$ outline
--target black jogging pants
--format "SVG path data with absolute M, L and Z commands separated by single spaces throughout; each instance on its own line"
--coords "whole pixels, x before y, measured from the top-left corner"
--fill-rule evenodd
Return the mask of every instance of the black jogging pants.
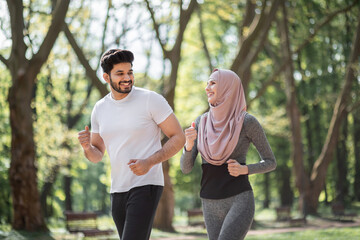
M 111 193 L 111 208 L 112 216 L 118 231 L 121 240 L 148 240 L 150 237 L 151 231 L 155 213 L 163 190 L 163 186 L 151 185 L 144 185 L 146 186 L 135 187 L 127 192 L 115 193 Z

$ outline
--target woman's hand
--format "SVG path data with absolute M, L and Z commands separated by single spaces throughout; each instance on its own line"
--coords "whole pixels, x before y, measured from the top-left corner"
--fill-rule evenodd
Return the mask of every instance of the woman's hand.
M 197 132 L 195 128 L 195 124 L 193 121 L 190 128 L 185 129 L 185 134 L 186 140 L 185 147 L 186 151 L 191 151 L 194 145 L 194 141 L 196 140 L 197 136 Z
M 229 159 L 227 162 L 228 166 L 228 170 L 230 175 L 236 177 L 240 175 L 244 175 L 248 174 L 248 167 L 246 165 L 242 165 L 235 160 L 233 159 Z

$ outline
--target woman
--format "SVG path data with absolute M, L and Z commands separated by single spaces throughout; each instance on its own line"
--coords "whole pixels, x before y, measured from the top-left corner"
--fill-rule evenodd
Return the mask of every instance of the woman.
M 200 194 L 208 236 L 210 240 L 233 240 L 244 239 L 253 221 L 255 205 L 252 188 L 248 180 L 248 175 L 258 173 L 265 173 L 276 169 L 276 160 L 261 126 L 255 117 L 246 112 L 246 104 L 244 92 L 240 78 L 231 70 L 215 69 L 210 76 L 206 89 L 210 111 L 198 117 L 191 127 L 185 130 L 186 141 L 184 150 L 181 159 L 181 168 L 183 173 L 188 174 L 193 167 L 196 157 L 199 151 L 202 159 L 202 174 Z M 246 165 L 246 156 L 250 143 L 254 144 L 261 158 L 260 162 L 253 164 Z

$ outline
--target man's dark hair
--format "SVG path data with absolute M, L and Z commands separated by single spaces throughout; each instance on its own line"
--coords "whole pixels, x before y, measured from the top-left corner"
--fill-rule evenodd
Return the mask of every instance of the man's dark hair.
M 110 74 L 111 70 L 112 70 L 114 65 L 120 63 L 131 63 L 131 67 L 134 59 L 134 56 L 132 52 L 127 50 L 115 49 L 111 49 L 107 51 L 106 51 L 103 55 L 100 62 L 101 62 L 101 66 L 104 72 L 108 74 Z

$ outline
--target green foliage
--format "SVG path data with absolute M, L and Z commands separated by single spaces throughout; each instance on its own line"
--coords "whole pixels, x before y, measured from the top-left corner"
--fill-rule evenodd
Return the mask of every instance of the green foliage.
M 185 212 L 190 209 L 197 208 L 201 208 L 201 203 L 199 195 L 200 189 L 201 171 L 202 173 L 201 166 L 201 161 L 199 156 L 195 162 L 194 167 L 189 174 L 183 174 L 180 169 L 180 158 L 182 151 L 174 157 L 171 161 L 171 169 L 169 174 L 172 178 L 172 182 L 174 185 L 174 189 L 176 204 L 176 209 L 180 211 L 176 213 L 180 215 L 180 212 Z
M 58 58 L 56 61 L 51 58 L 55 55 L 50 56 L 48 67 L 44 74 L 39 76 L 37 86 L 36 106 L 35 104 L 37 116 L 35 124 L 35 139 L 37 143 L 37 158 L 40 171 L 38 175 L 40 186 L 46 182 L 53 182 L 53 193 L 47 201 L 52 208 L 54 216 L 61 216 L 64 209 L 65 194 L 63 187 L 63 178 L 66 176 L 72 178 L 72 193 L 73 209 L 79 211 L 97 211 L 108 212 L 109 208 L 109 198 L 107 194 L 110 183 L 108 164 L 108 158 L 106 157 L 103 162 L 95 165 L 86 160 L 77 139 L 77 131 L 83 129 L 85 125 L 89 125 L 91 109 L 90 103 L 81 114 L 85 116 L 77 123 L 79 129 L 69 127 L 68 123 L 79 111 L 86 97 L 87 81 L 83 76 L 83 69 L 77 64 L 71 64 L 75 57 L 74 55 L 57 53 Z M 71 66 L 58 73 L 56 67 L 53 63 Z M 93 93 L 90 98 L 92 106 L 99 95 Z M 55 70 L 57 74 L 52 74 Z
M 0 224 L 9 223 L 11 220 L 11 202 L 10 195 L 11 197 L 10 188 L 8 174 L 8 170 L 10 166 L 10 161 L 11 155 L 10 151 L 11 137 L 11 132 L 9 120 L 9 109 L 7 101 L 7 93 L 11 83 L 11 79 L 8 72 L 0 64 L 0 70 L 3 74 L 0 75 L 0 160 L 0 190 Z

